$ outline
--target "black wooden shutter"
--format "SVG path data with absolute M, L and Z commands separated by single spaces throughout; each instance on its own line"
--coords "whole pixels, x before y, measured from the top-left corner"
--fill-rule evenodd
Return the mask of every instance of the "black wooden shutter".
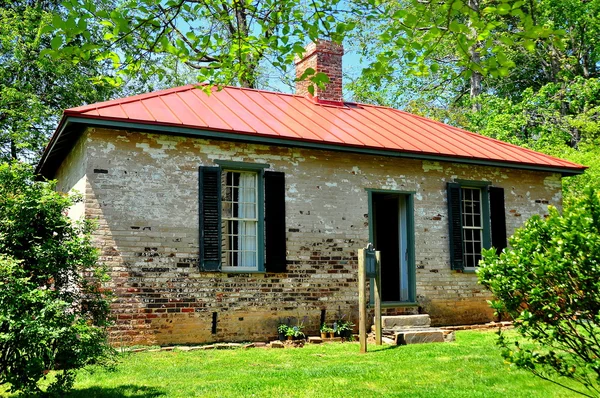
M 199 190 L 200 188 L 199 203 L 200 237 L 200 270 L 207 271 L 219 271 L 221 266 L 221 194 L 220 167 L 207 167 L 201 166 L 199 176 Z
M 283 172 L 264 171 L 265 187 L 265 242 L 266 258 L 265 267 L 267 272 L 286 272 L 286 233 L 285 200 L 285 178 Z
M 461 211 L 462 205 L 461 198 L 462 200 L 461 188 L 458 183 L 447 183 L 447 190 L 448 212 L 450 255 L 451 268 L 454 270 L 460 270 L 464 269 L 463 250 L 462 227 L 462 216 Z
M 491 234 L 491 241 L 492 245 L 496 250 L 498 254 L 507 246 L 506 225 L 505 212 L 504 189 L 500 187 L 489 187 L 490 212 Z

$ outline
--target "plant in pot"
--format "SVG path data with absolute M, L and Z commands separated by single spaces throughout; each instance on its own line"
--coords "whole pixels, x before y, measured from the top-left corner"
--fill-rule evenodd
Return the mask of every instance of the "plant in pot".
M 301 329 L 304 328 L 300 325 L 296 325 L 298 326 L 288 326 L 286 331 L 285 334 L 286 335 L 288 340 L 296 340 L 304 338 L 305 336 Z
M 293 340 L 295 333 L 294 328 L 290 326 L 288 326 L 286 331 L 285 334 L 287 336 L 287 340 Z
M 286 339 L 287 333 L 289 328 L 291 328 L 286 324 L 282 323 L 278 325 L 277 331 L 278 329 L 278 337 L 280 341 L 282 341 Z
M 328 333 L 331 336 L 329 337 L 333 337 L 333 329 L 330 327 L 326 325 L 328 324 L 323 323 L 320 329 L 321 337 L 323 339 L 327 338 Z
M 354 324 L 348 321 L 343 320 L 339 320 L 337 324 L 337 332 L 339 336 L 345 339 L 349 339 L 351 337 Z
M 291 327 L 291 328 L 293 332 L 293 337 L 296 341 L 305 337 L 305 335 L 302 331 L 303 329 L 303 325 L 299 324 L 298 325 Z
M 344 319 L 345 315 L 337 317 L 339 318 L 333 323 L 333 328 L 337 336 L 347 339 L 351 338 L 352 330 L 355 325 L 349 321 Z

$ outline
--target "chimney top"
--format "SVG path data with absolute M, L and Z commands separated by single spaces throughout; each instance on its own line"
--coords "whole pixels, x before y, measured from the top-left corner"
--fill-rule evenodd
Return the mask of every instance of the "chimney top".
M 295 60 L 296 68 L 296 77 L 297 79 L 309 68 L 315 69 L 315 73 L 321 72 L 328 75 L 330 81 L 323 90 L 315 85 L 314 96 L 317 101 L 321 101 L 339 103 L 343 103 L 342 90 L 342 57 L 344 53 L 343 46 L 328 40 L 319 39 L 315 42 L 310 43 L 306 46 L 304 56 Z M 312 83 L 307 79 L 296 82 L 296 94 L 311 97 L 308 88 Z

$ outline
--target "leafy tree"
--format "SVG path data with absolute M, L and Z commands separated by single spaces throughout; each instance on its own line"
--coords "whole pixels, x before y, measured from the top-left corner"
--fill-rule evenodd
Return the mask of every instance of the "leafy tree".
M 473 129 L 485 135 L 522 145 L 527 145 L 536 149 L 566 146 L 576 148 L 580 143 L 595 144 L 600 138 L 600 79 L 594 78 L 585 79 L 579 76 L 572 79 L 567 86 L 561 83 L 548 83 L 535 92 L 531 87 L 527 89 L 514 99 L 499 97 L 495 95 L 482 95 L 479 101 L 485 111 L 480 113 L 470 113 L 466 115 L 467 123 Z
M 381 2 L 365 0 L 363 18 L 367 23 L 359 23 L 358 37 L 367 36 L 368 40 L 359 40 L 363 53 L 373 60 L 361 78 L 374 85 L 391 83 L 395 86 L 400 79 L 418 83 L 438 93 L 453 89 L 455 98 L 461 98 L 466 93 L 472 99 L 484 91 L 483 79 L 487 77 L 506 77 L 516 65 L 508 56 L 509 50 L 515 48 L 533 50 L 537 41 L 560 43 L 562 31 L 535 21 L 534 2 L 514 1 L 463 0 L 434 1 L 408 0 L 396 0 Z M 474 109 L 478 108 L 477 102 L 473 102 Z
M 600 396 L 600 192 L 588 188 L 583 196 L 570 198 L 562 214 L 555 208 L 551 207 L 547 219 L 533 216 L 510 240 L 511 247 L 498 256 L 493 249 L 484 251 L 478 274 L 480 282 L 492 292 L 503 309 L 513 317 L 515 327 L 520 335 L 527 338 L 526 342 L 511 342 L 505 336 L 500 339 L 506 360 L 543 378 L 564 385 L 564 378 L 580 383 L 581 388 L 571 390 L 587 396 Z
M 48 388 L 49 393 L 63 391 L 72 386 L 76 369 L 94 363 L 107 363 L 113 352 L 107 341 L 106 329 L 109 324 L 109 305 L 107 294 L 100 288 L 107 275 L 97 263 L 97 253 L 91 243 L 90 233 L 91 225 L 84 221 L 73 224 L 65 213 L 78 199 L 56 192 L 54 183 L 37 182 L 30 166 L 17 163 L 1 163 L 0 170 L 0 384 L 10 383 L 12 391 L 22 390 L 27 393 L 39 392 L 38 382 L 45 377 L 45 370 L 58 370 L 56 379 Z
M 503 98 L 518 99 L 527 87 L 536 91 L 548 83 L 562 83 L 568 87 L 568 81 L 577 76 L 588 78 L 598 77 L 598 38 L 600 1 L 557 0 L 513 1 L 448 1 L 430 2 L 414 0 L 386 1 L 375 10 L 380 14 L 373 19 L 374 12 L 368 12 L 354 34 L 360 50 L 367 62 L 374 59 L 367 71 L 349 85 L 357 98 L 369 100 L 371 93 L 381 99 L 380 89 L 384 89 L 387 105 L 403 107 L 413 100 L 424 107 L 471 107 L 478 103 L 464 100 L 486 93 Z M 480 84 L 479 88 L 474 82 L 475 74 Z M 390 15 L 400 18 L 392 21 Z
M 54 54 L 82 59 L 98 58 L 111 60 L 114 66 L 126 75 L 136 74 L 166 76 L 170 71 L 159 65 L 154 65 L 151 61 L 166 56 L 174 58 L 189 68 L 198 71 L 200 81 L 206 81 L 213 84 L 239 84 L 245 87 L 257 88 L 261 68 L 269 65 L 279 70 L 285 70 L 295 56 L 303 53 L 305 40 L 327 36 L 339 41 L 348 27 L 342 22 L 335 24 L 335 10 L 340 0 L 325 0 L 305 2 L 294 0 L 262 0 L 256 1 L 222 0 L 206 2 L 187 0 L 162 2 L 157 0 L 121 0 L 104 7 L 91 0 L 70 0 L 64 3 L 70 11 L 69 15 L 53 20 L 58 33 L 53 44 Z M 90 26 L 97 26 L 103 30 L 103 40 L 95 40 L 86 33 L 85 29 Z M 327 81 L 325 75 L 308 72 L 316 83 Z M 78 46 L 72 39 L 82 34 L 86 41 L 85 46 Z M 112 79 L 112 83 L 118 84 L 120 79 Z
M 51 47 L 52 36 L 44 28 L 52 22 L 52 14 L 61 11 L 57 1 L 5 1 L 0 8 L 0 25 L 11 28 L 0 30 L 0 160 L 17 159 L 35 162 L 53 130 L 56 126 L 58 117 L 65 108 L 108 99 L 114 92 L 113 88 L 93 85 L 90 78 L 100 73 L 108 73 L 101 63 L 91 60 L 86 60 L 75 64 L 43 55 L 44 50 Z

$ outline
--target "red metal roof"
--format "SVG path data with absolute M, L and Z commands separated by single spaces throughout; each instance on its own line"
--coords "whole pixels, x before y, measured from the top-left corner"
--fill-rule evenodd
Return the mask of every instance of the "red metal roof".
M 392 108 L 362 104 L 348 103 L 336 105 L 316 102 L 303 96 L 232 87 L 225 87 L 219 91 L 213 88 L 210 96 L 196 86 L 189 85 L 176 88 L 68 109 L 64 113 L 63 121 L 71 117 L 140 124 L 171 126 L 208 131 L 231 133 L 242 136 L 251 136 L 289 141 L 298 141 L 347 147 L 399 152 L 416 155 L 455 158 L 447 160 L 480 160 L 484 163 L 498 162 L 516 165 L 526 165 L 543 168 L 556 168 L 567 174 L 581 173 L 586 167 L 467 131 Z

